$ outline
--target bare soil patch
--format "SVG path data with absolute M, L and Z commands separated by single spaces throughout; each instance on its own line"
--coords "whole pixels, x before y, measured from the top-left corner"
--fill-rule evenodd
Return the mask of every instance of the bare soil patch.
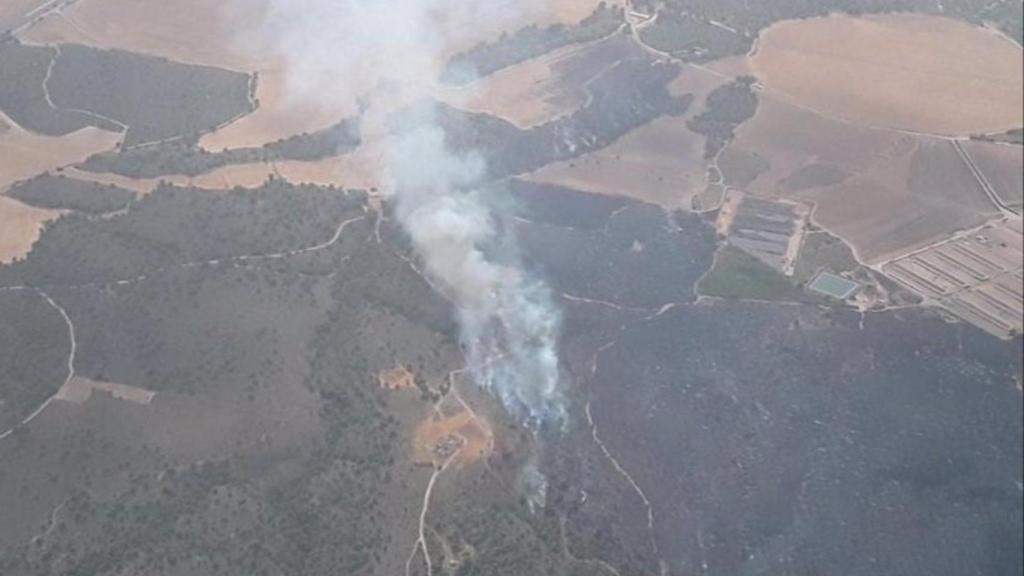
M 763 32 L 749 64 L 755 75 L 772 91 L 779 92 L 801 105 L 861 124 L 954 135 L 1003 130 L 1020 126 L 1024 116 L 1020 103 L 1024 97 L 1021 50 L 991 32 L 951 19 L 920 15 L 900 14 L 868 17 L 836 16 L 778 23 Z
M 439 464 L 457 452 L 457 462 L 464 463 L 476 461 L 487 456 L 491 442 L 491 433 L 480 425 L 468 411 L 463 409 L 452 415 L 433 414 L 416 428 L 413 439 L 415 462 L 428 462 Z
M 56 395 L 56 399 L 77 404 L 83 404 L 89 400 L 95 392 L 104 392 L 117 399 L 144 405 L 150 404 L 157 393 L 134 386 L 92 380 L 76 376 L 61 388 Z

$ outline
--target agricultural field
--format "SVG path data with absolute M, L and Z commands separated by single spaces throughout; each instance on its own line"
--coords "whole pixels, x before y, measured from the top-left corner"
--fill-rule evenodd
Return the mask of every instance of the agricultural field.
M 93 128 L 87 128 L 59 138 L 41 136 L 22 129 L 0 112 L 0 121 L 6 128 L 0 130 L 0 191 L 15 181 L 29 178 L 45 171 L 68 165 L 83 159 L 93 153 L 113 148 L 119 139 L 117 134 Z
M 976 226 L 999 213 L 952 144 L 945 140 L 854 126 L 834 120 L 829 120 L 761 93 L 758 114 L 740 127 L 730 149 L 741 155 L 762 158 L 761 172 L 743 188 L 757 195 L 798 200 L 814 204 L 813 221 L 850 243 L 862 261 L 869 263 L 937 241 L 956 231 Z M 739 177 L 725 173 L 725 178 L 749 179 L 741 165 Z
M 586 85 L 608 68 L 610 64 L 624 59 L 642 56 L 643 51 L 624 34 L 618 34 L 604 40 L 583 45 L 571 45 L 499 70 L 460 89 L 447 92 L 445 99 L 453 105 L 472 111 L 493 114 L 509 121 L 522 128 L 529 128 L 577 110 L 588 101 Z
M 50 3 L 49 0 L 11 0 L 0 7 L 0 33 L 17 28 L 31 20 L 32 15 L 36 14 L 40 8 Z
M 915 15 L 889 15 L 882 17 L 838 16 L 780 23 L 764 31 L 750 60 L 753 73 L 771 92 L 784 95 L 787 100 L 825 115 L 861 125 L 885 127 L 935 134 L 954 135 L 1001 131 L 1024 124 L 1024 112 L 1019 104 L 1024 98 L 1023 63 L 1020 47 L 971 25 L 949 19 Z M 867 80 L 872 89 L 863 89 Z
M 904 13 L 952 17 L 975 26 L 988 28 L 1003 41 L 1020 44 L 1024 38 L 1024 8 L 1014 0 L 997 0 L 990 2 L 975 0 L 952 0 L 939 4 L 926 0 L 820 0 L 812 2 L 805 0 L 782 0 L 754 5 L 744 0 L 723 0 L 716 2 L 701 0 L 640 0 L 632 6 L 644 19 L 637 32 L 653 48 L 691 62 L 707 62 L 747 53 L 756 46 L 765 30 L 780 21 L 799 21 L 839 14 L 864 15 Z
M 691 204 L 693 196 L 703 190 L 705 185 L 704 145 L 702 137 L 689 131 L 683 119 L 667 117 L 659 119 L 635 129 L 608 147 L 576 159 L 550 164 L 528 175 L 532 181 L 563 186 L 600 194 L 629 197 L 658 204 L 669 209 L 687 209 Z
M 22 257 L 27 254 L 38 237 L 45 223 L 56 218 L 60 215 L 58 211 L 32 207 L 11 198 L 0 196 L 0 263 L 9 263 Z
M 1012 145 L 975 141 L 962 142 L 962 146 L 990 184 L 1001 201 L 1015 210 L 1019 213 L 1024 202 L 1024 147 L 1017 145 Z

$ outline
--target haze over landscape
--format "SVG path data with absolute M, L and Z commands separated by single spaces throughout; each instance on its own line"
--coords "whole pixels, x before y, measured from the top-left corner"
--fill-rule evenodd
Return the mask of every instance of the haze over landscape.
M 389 0 L 373 3 L 344 0 L 0 0 L 0 576 L 158 576 L 947 576 L 1024 574 L 1024 342 L 1024 57 L 1020 0 Z

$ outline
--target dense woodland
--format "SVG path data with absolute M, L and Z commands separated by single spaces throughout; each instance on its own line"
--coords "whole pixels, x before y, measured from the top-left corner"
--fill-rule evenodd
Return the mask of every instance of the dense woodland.
M 50 209 L 71 210 L 91 214 L 104 214 L 124 209 L 137 197 L 135 192 L 111 184 L 105 185 L 48 173 L 44 173 L 31 179 L 15 184 L 5 194 L 28 205 Z
M 88 126 L 125 133 L 123 145 L 127 147 L 173 139 L 196 137 L 253 110 L 251 78 L 246 74 L 215 68 L 182 64 L 159 58 L 115 50 L 104 50 L 72 44 L 49 47 L 27 46 L 12 38 L 1 38 L 0 43 L 0 110 L 27 129 L 49 135 L 64 135 Z
M 87 158 L 79 167 L 86 171 L 111 173 L 134 178 L 151 178 L 170 175 L 198 176 L 228 165 L 262 163 L 286 160 L 315 161 L 350 152 L 361 143 L 358 119 L 347 119 L 317 132 L 299 134 L 255 147 L 230 148 L 219 151 L 209 151 L 201 147 L 194 141 L 181 141 L 167 142 L 156 145 L 100 153 Z

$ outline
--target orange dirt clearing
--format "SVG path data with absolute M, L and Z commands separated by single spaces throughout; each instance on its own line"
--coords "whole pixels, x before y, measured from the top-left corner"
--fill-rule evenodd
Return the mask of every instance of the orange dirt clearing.
M 1024 93 L 1021 49 L 992 32 L 947 18 L 905 14 L 866 17 L 840 16 L 781 22 L 764 31 L 750 63 L 754 73 L 769 90 L 819 112 L 860 124 L 950 135 L 1000 131 L 1020 126 L 1024 120 L 1021 104 Z
M 437 412 L 418 425 L 413 436 L 414 459 L 418 462 L 428 462 L 441 463 L 457 449 L 456 462 L 465 463 L 476 461 L 487 456 L 491 449 L 492 434 L 479 423 L 469 411 L 463 409 L 452 415 L 440 416 Z M 452 452 L 446 452 L 443 447 L 447 445 Z

